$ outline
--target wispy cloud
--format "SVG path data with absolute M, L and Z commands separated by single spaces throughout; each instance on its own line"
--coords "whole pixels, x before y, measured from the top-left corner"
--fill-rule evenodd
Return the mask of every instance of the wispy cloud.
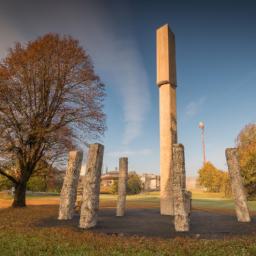
M 238 89 L 242 87 L 249 86 L 247 85 L 255 86 L 256 76 L 256 69 L 255 67 L 246 74 L 241 79 L 237 84 L 236 86 L 237 88 Z M 234 87 L 231 88 L 234 89 Z
M 95 63 L 96 68 L 102 71 L 109 76 L 114 83 L 109 86 L 114 86 L 116 90 L 120 93 L 123 102 L 124 126 L 123 138 L 122 139 L 123 144 L 127 145 L 141 134 L 144 120 L 150 107 L 150 98 L 147 74 L 136 42 L 129 32 L 125 33 L 115 24 L 111 21 L 111 17 L 99 5 L 91 3 L 88 7 L 91 8 L 90 15 L 87 16 L 89 27 L 85 29 L 90 36 L 89 38 L 85 38 L 87 44 Z
M 12 46 L 13 46 L 14 42 L 19 41 L 20 41 L 23 39 L 19 32 L 10 24 L 10 21 L 0 15 L 0 33 L 1 37 L 0 44 L 0 56 L 1 58 L 5 56 L 7 52 L 8 49 Z
M 196 115 L 201 111 L 202 107 L 206 100 L 206 97 L 202 97 L 195 101 L 192 101 L 187 104 L 185 112 L 186 112 L 186 116 L 190 118 Z
M 70 2 L 66 2 L 60 5 L 51 1 L 46 1 L 40 5 L 40 12 L 31 12 L 30 19 L 35 16 L 36 22 L 29 22 L 29 19 L 24 18 L 22 12 L 18 12 L 18 7 L 15 5 L 16 16 L 14 11 L 12 18 L 15 23 L 13 26 L 11 21 L 9 21 L 8 14 L 4 15 L 8 20 L 8 24 L 4 23 L 0 18 L 0 30 L 1 34 L 0 51 L 4 49 L 5 45 L 9 46 L 11 42 L 22 39 L 14 31 L 16 26 L 23 34 L 35 37 L 47 32 L 59 32 L 72 35 L 80 41 L 92 57 L 97 73 L 99 73 L 102 79 L 108 81 L 107 86 L 111 86 L 119 95 L 122 103 L 121 107 L 123 112 L 123 122 L 124 126 L 123 137 L 119 139 L 123 144 L 127 145 L 140 135 L 143 128 L 143 124 L 148 112 L 150 105 L 150 97 L 147 74 L 143 62 L 142 58 L 135 39 L 132 35 L 132 31 L 129 26 L 129 19 L 123 19 L 125 24 L 118 24 L 115 19 L 119 14 L 110 13 L 108 4 L 101 1 L 93 0 L 88 0 L 84 1 L 79 1 L 75 4 Z M 126 2 L 118 3 L 114 4 L 120 8 L 120 12 L 129 15 L 129 7 Z M 37 3 L 31 3 L 30 10 L 38 10 Z M 17 19 L 22 19 L 22 26 L 21 26 Z M 24 9 L 24 5 L 20 4 L 19 8 Z M 58 11 L 57 19 L 55 10 Z M 12 13 L 10 7 L 8 12 Z M 44 18 L 47 14 L 47 19 Z
M 152 152 L 152 151 L 153 150 L 145 148 L 147 149 L 133 150 L 117 151 L 109 152 L 106 154 L 110 157 L 116 158 L 120 157 L 123 157 L 128 156 L 126 157 L 135 156 L 147 156 L 153 153 Z

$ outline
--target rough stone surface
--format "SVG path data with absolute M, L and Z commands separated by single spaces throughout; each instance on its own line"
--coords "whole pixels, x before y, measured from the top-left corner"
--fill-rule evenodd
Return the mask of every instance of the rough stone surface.
M 150 191 L 150 184 L 151 180 L 149 175 L 147 173 L 145 176 L 144 191 L 146 192 Z
M 102 167 L 104 148 L 104 146 L 100 144 L 91 144 L 89 148 L 88 156 L 88 160 L 86 166 L 86 170 L 83 187 L 83 194 L 81 208 L 80 218 L 80 222 L 79 227 L 87 229 L 93 227 L 97 224 L 97 217 L 99 206 L 100 181 Z
M 76 197 L 77 192 L 77 188 L 80 172 L 82 162 L 83 154 L 81 151 L 71 151 L 69 154 L 68 165 L 61 192 L 60 196 L 60 200 L 59 213 L 58 219 L 63 220 L 72 219 L 74 212 Z
M 190 215 L 192 210 L 192 193 L 189 191 L 185 191 L 185 197 L 186 211 L 190 217 Z
M 233 196 L 235 201 L 235 207 L 237 218 L 239 222 L 249 222 L 251 221 L 248 208 L 246 196 L 240 172 L 240 168 L 238 158 L 237 149 L 235 148 L 229 148 L 227 149 L 226 150 L 226 156 L 227 162 L 230 178 Z
M 123 157 L 119 159 L 119 169 L 118 188 L 118 192 L 117 207 L 116 216 L 124 216 L 125 212 L 126 200 L 126 191 L 128 175 L 128 159 L 127 157 Z
M 184 232 L 185 231 L 189 231 L 190 225 L 190 220 L 189 218 L 191 205 L 190 202 L 191 197 L 191 193 L 186 191 L 186 184 L 185 167 L 184 148 L 182 144 L 174 144 L 173 147 L 173 172 L 174 176 L 173 181 L 174 208 L 174 222 L 175 230 Z
M 160 27 L 157 31 L 157 84 L 159 87 L 159 104 L 160 126 L 160 173 L 161 177 L 160 194 L 160 211 L 162 215 L 174 215 L 173 206 L 173 195 L 172 191 L 173 175 L 172 152 L 172 144 L 177 142 L 177 132 L 176 109 L 176 71 L 175 48 L 175 40 L 173 32 L 170 30 L 168 25 Z
M 77 193 L 75 207 L 76 211 L 79 211 L 80 213 L 81 202 L 82 204 L 83 188 L 84 180 L 85 176 L 84 175 L 80 175 L 77 188 Z

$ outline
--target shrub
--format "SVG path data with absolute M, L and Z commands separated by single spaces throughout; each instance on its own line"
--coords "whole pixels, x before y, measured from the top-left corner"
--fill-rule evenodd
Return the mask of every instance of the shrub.
M 128 176 L 127 187 L 127 191 L 126 189 L 127 194 L 137 194 L 141 192 L 142 188 L 142 186 L 140 178 L 135 172 L 130 172 Z M 110 192 L 111 190 L 111 194 L 117 194 L 118 192 L 118 182 L 119 181 L 115 180 L 111 187 Z
M 47 188 L 46 179 L 41 176 L 34 176 L 32 177 L 31 177 L 27 185 L 27 189 L 34 192 L 45 192 Z
M 5 177 L 1 175 L 0 176 L 0 190 L 8 190 L 12 188 L 13 187 L 13 183 L 8 179 Z
M 231 189 L 229 175 L 228 173 L 217 169 L 212 163 L 208 162 L 204 164 L 204 165 L 199 171 L 199 176 L 198 181 L 199 185 L 204 187 L 206 188 L 208 192 L 223 192 L 227 197 L 231 195 Z

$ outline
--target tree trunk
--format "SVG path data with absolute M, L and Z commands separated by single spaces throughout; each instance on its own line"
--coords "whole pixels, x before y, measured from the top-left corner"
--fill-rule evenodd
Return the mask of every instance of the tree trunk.
M 25 207 L 26 205 L 25 198 L 26 200 L 26 190 L 27 184 L 25 183 L 18 183 L 17 185 L 16 183 L 14 195 L 14 200 L 12 206 L 13 207 Z

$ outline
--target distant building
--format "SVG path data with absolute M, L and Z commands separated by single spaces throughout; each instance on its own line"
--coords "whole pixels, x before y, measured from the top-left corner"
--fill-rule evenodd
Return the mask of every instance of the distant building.
M 107 187 L 113 185 L 115 181 L 117 181 L 119 176 L 119 172 L 117 171 L 111 171 L 101 175 L 101 186 L 103 187 Z
M 139 175 L 142 185 L 143 191 L 159 191 L 160 189 L 160 177 L 161 176 L 153 174 L 145 173 L 141 175 Z M 101 192 L 104 193 L 109 190 L 116 180 L 117 181 L 118 181 L 119 173 L 118 169 L 114 171 L 109 171 L 101 175 Z M 81 199 L 82 193 L 82 188 L 83 180 L 85 176 L 81 175 L 79 180 L 77 192 L 77 196 Z M 134 172 L 130 171 L 129 171 L 130 174 Z
M 160 176 L 155 174 L 151 174 L 145 173 L 140 176 L 140 178 L 142 183 L 143 189 L 143 191 L 159 191 L 160 189 Z
M 119 173 L 118 171 L 110 171 L 106 173 L 101 175 L 101 180 L 100 189 L 101 193 L 109 193 L 110 190 L 109 190 L 116 180 L 117 182 Z M 86 175 L 80 175 L 80 176 L 77 189 L 77 194 L 76 205 L 80 205 L 82 198 L 83 184 L 85 176 Z
M 159 191 L 160 189 L 160 177 L 159 175 L 144 173 L 146 174 L 139 175 L 142 185 L 144 191 Z M 111 171 L 101 175 L 101 186 L 104 187 L 108 187 L 114 184 L 115 181 L 118 181 L 119 173 L 118 171 Z M 132 171 L 129 171 L 129 173 L 132 173 Z
M 197 177 L 190 176 L 192 177 L 186 177 L 186 185 L 187 189 L 195 189 L 199 187 L 197 183 Z

